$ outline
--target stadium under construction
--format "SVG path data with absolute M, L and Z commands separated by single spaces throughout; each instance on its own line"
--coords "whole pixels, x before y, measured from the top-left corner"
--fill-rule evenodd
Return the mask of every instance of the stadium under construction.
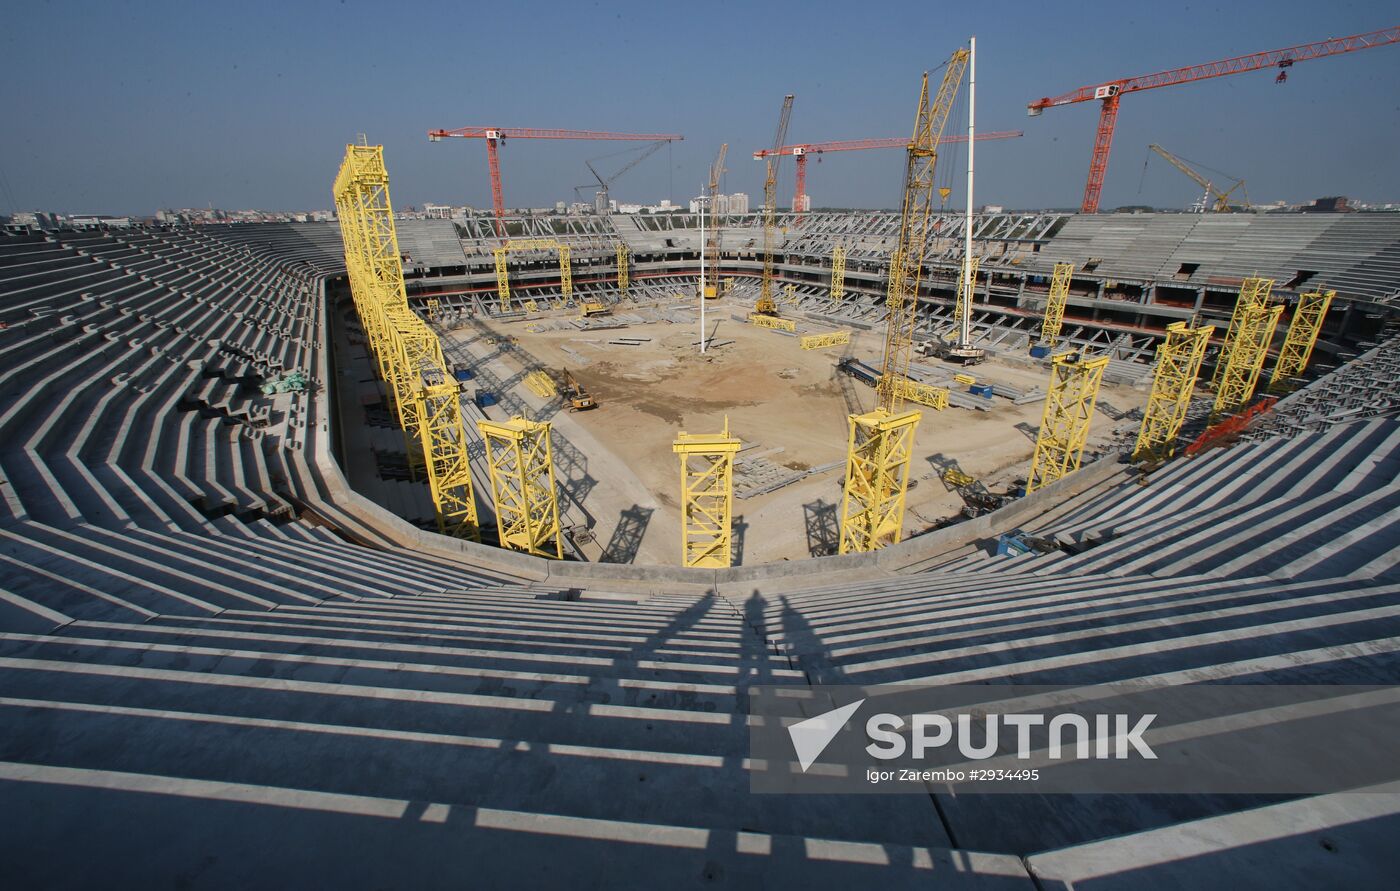
M 1048 685 L 1073 690 L 1107 683 L 1395 684 L 1400 655 L 1400 213 L 1107 213 L 1085 212 L 948 212 L 940 207 L 933 170 L 970 57 L 961 49 L 921 90 L 914 133 L 901 159 L 901 210 L 831 214 L 776 206 L 789 96 L 766 165 L 765 207 L 752 213 L 517 215 L 502 208 L 460 220 L 397 219 L 391 200 L 392 152 L 362 140 L 325 156 L 338 222 L 9 231 L 0 236 L 0 483 L 0 786 L 12 818 L 0 845 L 15 887 L 288 885 L 319 886 L 769 886 L 1075 888 L 1278 886 L 1381 887 L 1394 876 L 1400 793 L 963 795 L 930 782 L 922 795 L 754 795 L 748 691 L 767 685 L 884 684 Z M 486 140 L 496 175 L 497 130 L 431 132 Z

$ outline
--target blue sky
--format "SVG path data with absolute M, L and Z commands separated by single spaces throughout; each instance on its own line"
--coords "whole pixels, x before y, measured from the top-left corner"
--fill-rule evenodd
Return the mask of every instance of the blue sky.
M 697 194 L 718 144 L 731 143 L 726 190 L 762 193 L 761 165 L 749 157 L 771 139 L 783 93 L 796 94 L 790 142 L 908 134 L 922 71 L 935 68 L 972 32 L 978 35 L 978 130 L 1022 129 L 1025 138 L 978 147 L 978 202 L 1021 207 L 1077 206 L 1082 191 L 1098 109 L 1087 103 L 1027 118 L 1026 102 L 1094 82 L 1390 26 L 1398 16 L 1394 2 L 1084 3 L 675 3 L 529 2 L 388 4 L 359 2 L 32 2 L 7 4 L 0 41 L 6 76 L 1 79 L 0 208 L 147 214 L 162 206 L 291 209 L 329 208 L 329 185 L 346 143 L 362 132 L 385 146 L 396 204 L 430 201 L 490 205 L 484 146 L 478 141 L 427 142 L 428 128 L 486 125 L 684 133 L 686 141 L 652 156 L 615 185 L 612 196 L 632 202 Z M 1195 197 L 1196 187 L 1156 158 L 1142 175 L 1148 142 L 1245 179 L 1256 203 L 1340 194 L 1373 201 L 1400 201 L 1400 45 L 1299 64 L 1281 87 L 1267 71 L 1131 95 L 1123 103 L 1102 206 L 1141 203 L 1183 207 Z M 502 150 L 506 205 L 550 205 L 589 179 L 582 161 L 616 150 L 619 144 L 516 140 Z M 900 151 L 835 154 L 811 165 L 808 188 L 816 206 L 895 206 L 903 173 Z M 785 203 L 793 188 L 790 159 L 779 189 Z

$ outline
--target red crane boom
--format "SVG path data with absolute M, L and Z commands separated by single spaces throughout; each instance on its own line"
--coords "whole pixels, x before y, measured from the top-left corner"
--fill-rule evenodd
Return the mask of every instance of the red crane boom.
M 676 134 L 638 134 L 583 130 L 555 129 L 482 127 L 464 127 L 449 130 L 437 129 L 428 131 L 429 141 L 437 141 L 449 137 L 485 139 L 487 146 L 488 168 L 491 180 L 493 209 L 498 237 L 505 238 L 503 199 L 499 159 L 499 144 L 509 138 L 593 140 L 603 141 L 617 140 L 667 142 L 683 140 L 683 136 Z
M 830 152 L 888 148 L 907 148 L 910 140 L 906 137 L 890 137 L 847 140 L 816 143 L 785 145 L 777 149 L 764 149 L 753 153 L 754 160 L 761 160 L 774 155 L 793 155 L 796 159 L 796 184 L 792 208 L 795 215 L 801 215 L 805 210 L 805 198 L 806 166 L 809 155 Z M 976 135 L 976 141 L 1007 139 L 1023 136 L 1023 131 L 995 131 Z M 955 134 L 942 137 L 939 144 L 962 143 L 967 141 L 966 134 Z
M 1102 102 L 1099 123 L 1081 209 L 1082 213 L 1096 213 L 1108 162 L 1120 99 L 1123 94 L 1276 67 L 1286 69 L 1296 62 L 1343 54 L 1400 42 L 1400 25 L 1376 31 L 1242 56 L 1085 86 L 1059 96 L 1042 98 L 1028 104 L 1028 113 L 1034 117 L 1045 109 L 1094 100 Z M 1287 78 L 1286 71 L 1281 70 L 1276 82 L 1283 83 Z

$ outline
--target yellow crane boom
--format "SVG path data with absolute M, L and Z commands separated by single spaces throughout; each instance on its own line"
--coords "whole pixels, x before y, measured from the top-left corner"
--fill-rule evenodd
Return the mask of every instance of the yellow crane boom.
M 1215 212 L 1231 212 L 1230 195 L 1239 189 L 1243 198 L 1243 206 L 1247 209 L 1251 208 L 1243 179 L 1236 180 L 1235 184 L 1223 192 L 1215 188 L 1212 182 L 1180 158 L 1156 144 L 1150 144 L 1149 148 L 1204 189 L 1203 205 L 1209 204 Z
M 937 94 L 930 98 L 927 72 L 923 77 L 920 99 L 912 136 L 909 141 L 899 240 L 891 261 L 887 297 L 888 318 L 881 377 L 877 383 L 879 407 L 891 412 L 898 411 L 904 400 L 899 382 L 907 379 L 917 314 L 917 297 L 934 202 L 937 149 L 970 56 L 968 49 L 959 49 L 949 58 Z
M 755 314 L 776 315 L 777 311 L 773 298 L 774 258 L 774 247 L 776 223 L 776 180 L 783 155 L 776 151 L 784 144 L 794 98 L 793 94 L 787 94 L 784 99 L 772 146 L 773 152 L 768 154 L 765 185 L 763 254 L 764 258 L 759 298 L 755 306 Z
M 713 284 L 707 284 L 703 298 L 712 299 L 718 297 L 721 228 L 715 214 L 722 175 L 725 171 L 724 164 L 728 148 L 728 143 L 721 145 L 716 157 L 710 168 L 710 176 L 708 186 L 709 208 L 711 216 L 711 223 L 705 248 L 706 256 L 706 264 Z

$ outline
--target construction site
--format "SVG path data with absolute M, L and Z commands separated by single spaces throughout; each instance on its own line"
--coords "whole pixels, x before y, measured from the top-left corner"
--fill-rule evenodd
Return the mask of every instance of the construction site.
M 4 374 L 0 405 L 0 789 L 21 820 L 0 844 L 0 859 L 22 887 L 334 885 L 340 887 L 798 886 L 1030 888 L 1391 887 L 1400 777 L 1359 789 L 987 794 L 925 779 L 914 795 L 756 794 L 760 770 L 806 775 L 808 761 L 771 765 L 750 749 L 759 687 L 823 692 L 830 685 L 979 685 L 1011 700 L 1016 684 L 1079 693 L 1114 684 L 1394 685 L 1400 651 L 1400 213 L 1257 213 L 1244 190 L 1153 143 L 1149 150 L 1200 195 L 1194 212 L 1099 212 L 1118 108 L 1137 92 L 1223 77 L 1287 77 L 1297 64 L 1400 44 L 1400 27 L 1098 83 L 1026 103 L 1030 115 L 1084 102 L 1100 110 L 1080 211 L 978 209 L 977 157 L 1016 149 L 1020 131 L 977 131 L 977 40 L 952 45 L 904 90 L 911 135 L 797 144 L 787 134 L 801 97 L 774 91 L 775 131 L 716 146 L 693 212 L 609 214 L 609 188 L 683 134 L 465 126 L 423 128 L 492 197 L 492 209 L 458 219 L 403 219 L 391 199 L 396 157 L 372 132 L 324 156 L 336 222 L 148 226 L 123 231 L 12 226 L 0 236 Z M 592 173 L 593 204 L 574 214 L 507 210 L 514 139 L 633 143 L 634 156 Z M 813 212 L 806 190 L 813 155 L 877 149 L 901 191 L 897 210 Z M 753 213 L 721 210 L 725 171 L 740 162 L 763 169 L 764 199 Z M 1236 714 L 1161 728 L 1160 744 L 1199 742 Z

